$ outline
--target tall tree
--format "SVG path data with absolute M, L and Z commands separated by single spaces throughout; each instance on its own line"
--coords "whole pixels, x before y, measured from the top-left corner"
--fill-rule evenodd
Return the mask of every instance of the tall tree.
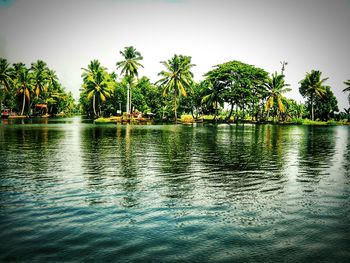
M 0 84 L 6 92 L 10 90 L 10 86 L 12 82 L 13 74 L 13 70 L 10 66 L 10 65 L 5 58 L 0 58 Z
M 84 91 L 87 95 L 87 99 L 92 101 L 94 116 L 100 116 L 101 110 L 100 104 L 106 101 L 106 98 L 109 98 L 111 96 L 112 88 L 114 87 L 109 74 L 104 68 L 100 66 L 99 61 L 94 60 L 89 63 L 88 69 L 83 69 L 84 71 L 82 75 L 83 77 L 83 85 Z M 96 112 L 96 105 L 100 109 Z
M 284 113 L 285 111 L 285 107 L 283 101 L 283 93 L 289 92 L 291 89 L 286 87 L 290 86 L 291 85 L 285 83 L 284 76 L 284 75 L 276 73 L 272 74 L 272 78 L 269 78 L 268 82 L 264 85 L 268 93 L 268 96 L 266 100 L 265 107 L 265 108 L 269 116 L 270 109 L 275 106 L 275 101 L 277 105 L 276 110 L 277 108 L 277 114 L 278 118 L 280 117 L 280 113 Z
M 239 105 L 244 115 L 244 110 L 247 105 L 256 103 L 254 96 L 261 92 L 261 89 L 258 88 L 266 81 L 268 74 L 265 70 L 258 68 L 252 65 L 246 64 L 239 61 L 230 61 L 225 63 L 221 64 L 215 66 L 214 69 L 205 74 L 206 79 L 212 83 L 217 83 L 216 85 L 220 84 L 221 88 L 220 96 L 222 96 L 225 102 L 231 106 L 230 112 L 227 118 L 229 119 L 232 116 L 233 108 L 236 104 L 236 110 Z
M 129 81 L 128 80 L 127 95 L 127 103 L 126 110 L 128 114 L 130 114 L 132 109 L 131 104 L 132 101 L 131 96 L 132 95 L 131 90 L 133 82 L 134 76 L 138 77 L 138 68 L 143 66 L 140 62 L 143 58 L 140 52 L 137 51 L 133 46 L 129 46 L 124 48 L 124 51 L 120 51 L 120 53 L 123 57 L 125 59 L 116 63 L 117 69 L 121 69 L 121 74 L 126 76 Z
M 329 86 L 326 86 L 324 95 L 320 98 L 321 97 L 315 97 L 314 101 L 315 115 L 316 120 L 318 118 L 324 121 L 328 121 L 330 118 L 334 118 L 334 113 L 339 111 L 338 104 L 337 100 L 330 88 Z
M 187 90 L 189 90 L 193 81 L 193 74 L 190 69 L 195 65 L 191 63 L 191 56 L 176 55 L 176 53 L 170 60 L 166 61 L 162 61 L 161 63 L 166 69 L 157 74 L 162 78 L 156 82 L 160 84 L 163 89 L 163 96 L 166 96 L 171 93 L 174 97 L 174 106 L 175 122 L 177 122 L 177 101 L 179 96 L 187 96 Z
M 21 68 L 16 77 L 17 77 L 16 87 L 17 93 L 18 96 L 22 96 L 22 108 L 20 116 L 21 115 L 25 114 L 24 113 L 26 102 L 27 101 L 29 105 L 31 98 L 31 94 L 35 85 L 35 81 L 31 72 L 26 68 Z
M 311 119 L 314 120 L 314 104 L 315 96 L 322 98 L 326 92 L 326 86 L 323 85 L 326 80 L 329 78 L 325 78 L 321 79 L 321 76 L 322 72 L 317 70 L 312 70 L 311 73 L 306 73 L 306 77 L 298 83 L 300 83 L 299 91 L 303 97 L 309 97 L 311 106 Z
M 48 70 L 47 64 L 43 61 L 41 60 L 37 60 L 36 62 L 31 64 L 31 68 L 35 82 L 34 93 L 35 93 L 37 98 L 38 98 L 41 92 L 47 91 L 47 87 L 49 79 L 48 72 L 49 68 Z
M 348 97 L 349 105 L 350 103 L 350 80 L 348 80 L 343 83 L 347 86 L 344 90 L 343 88 L 343 92 L 349 92 Z
M 206 81 L 206 89 L 204 90 L 202 99 L 202 103 L 214 109 L 214 121 L 217 121 L 218 112 L 219 106 L 223 107 L 224 105 L 224 100 L 222 95 L 221 97 L 221 94 L 225 88 L 224 84 L 222 82 L 216 81 Z

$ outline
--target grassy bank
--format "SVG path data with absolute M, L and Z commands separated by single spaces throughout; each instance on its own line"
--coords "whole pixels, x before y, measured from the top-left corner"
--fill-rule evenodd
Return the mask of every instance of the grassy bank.
M 336 120 L 322 121 L 318 120 L 314 121 L 307 119 L 298 118 L 287 121 L 279 122 L 271 120 L 263 122 L 258 122 L 248 119 L 239 120 L 238 123 L 264 124 L 270 124 L 293 125 L 301 125 L 324 126 L 331 126 L 350 125 L 350 123 L 346 120 L 334 121 Z M 118 123 L 146 124 L 153 124 L 156 122 L 173 123 L 173 120 L 163 121 L 155 120 L 143 118 L 126 118 L 122 116 L 114 116 L 110 117 L 101 117 L 93 121 L 97 124 Z M 195 119 L 192 115 L 181 115 L 181 118 L 178 119 L 178 123 L 186 124 L 201 123 L 234 123 L 234 120 L 233 116 L 230 120 L 226 120 L 223 116 L 218 116 L 215 121 L 214 116 L 209 115 L 205 115 Z

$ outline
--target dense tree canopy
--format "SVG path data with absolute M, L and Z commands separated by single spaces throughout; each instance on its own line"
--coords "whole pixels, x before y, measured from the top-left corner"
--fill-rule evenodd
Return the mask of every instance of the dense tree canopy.
M 73 113 L 74 107 L 74 100 L 71 93 L 67 93 L 61 84 L 54 70 L 50 69 L 44 61 L 39 60 L 31 64 L 31 68 L 27 68 L 25 64 L 21 62 L 15 63 L 11 66 L 5 58 L 0 58 L 0 86 L 2 86 L 0 97 L 2 107 L 9 109 L 13 114 L 26 115 L 32 115 L 41 114 L 44 112 L 36 112 L 36 105 L 42 104 L 47 109 L 45 113 L 50 115 L 65 114 L 69 114 Z
M 307 98 L 309 102 L 311 111 L 311 119 L 314 120 L 314 109 L 315 97 L 321 98 L 325 95 L 327 87 L 323 85 L 324 83 L 328 78 L 321 79 L 321 72 L 317 70 L 312 70 L 311 73 L 306 73 L 306 74 L 305 78 L 301 81 L 300 82 L 300 86 L 299 91 L 302 96 Z
M 153 116 L 158 119 L 178 119 L 178 114 L 191 114 L 195 119 L 205 115 L 211 115 L 214 121 L 226 119 L 226 121 L 242 121 L 249 120 L 261 122 L 270 121 L 282 121 L 299 119 L 307 115 L 307 110 L 311 112 L 310 117 L 325 120 L 335 117 L 334 113 L 338 111 L 336 99 L 329 86 L 324 86 L 325 79 L 321 79 L 321 72 L 313 70 L 301 82 L 300 92 L 306 99 L 306 106 L 283 96 L 292 89 L 285 82 L 285 67 L 287 63 L 283 62 L 281 74 L 276 72 L 271 75 L 263 69 L 235 60 L 220 64 L 215 66 L 203 76 L 203 80 L 196 83 L 193 79 L 191 56 L 175 55 L 170 59 L 161 62 L 165 69 L 159 73 L 160 79 L 153 84 L 148 77 L 134 78 L 138 75 L 137 68 L 142 66 L 139 62 L 142 58 L 141 54 L 133 47 L 128 47 L 121 53 L 125 59 L 117 63 L 117 67 L 121 69 L 122 76 L 119 80 L 114 72 L 114 77 L 109 77 L 105 70 L 98 62 L 94 62 L 95 66 L 103 68 L 105 72 L 104 76 L 108 81 L 108 95 L 98 102 L 99 109 L 94 115 L 92 95 L 88 96 L 84 91 L 81 96 L 81 102 L 83 113 L 96 116 L 100 114 L 107 116 L 128 112 L 131 103 L 128 94 L 132 87 L 134 111 Z M 84 87 L 86 87 L 86 79 L 83 75 Z
M 173 96 L 174 103 L 174 107 L 175 121 L 177 121 L 177 108 L 178 106 L 177 101 L 180 95 L 186 97 L 188 92 L 189 92 L 193 83 L 193 74 L 190 69 L 195 65 L 191 63 L 191 57 L 188 56 L 178 55 L 175 54 L 170 60 L 160 62 L 166 68 L 158 74 L 161 78 L 157 83 L 160 85 L 163 90 L 163 96 L 166 96 L 170 94 Z

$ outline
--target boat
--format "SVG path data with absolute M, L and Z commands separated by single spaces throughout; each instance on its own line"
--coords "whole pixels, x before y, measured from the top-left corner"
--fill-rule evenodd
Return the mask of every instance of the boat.
M 8 119 L 10 115 L 10 111 L 7 109 L 3 109 L 1 112 L 1 118 L 6 119 Z

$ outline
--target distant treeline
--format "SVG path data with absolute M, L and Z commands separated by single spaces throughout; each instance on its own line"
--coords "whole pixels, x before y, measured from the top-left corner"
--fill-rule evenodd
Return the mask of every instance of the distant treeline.
M 65 114 L 69 114 L 73 113 L 74 107 L 74 100 L 72 94 L 63 88 L 54 70 L 50 69 L 44 61 L 38 60 L 28 68 L 25 64 L 21 62 L 10 65 L 6 59 L 0 57 L 0 105 L 2 110 L 7 110 L 17 115 L 25 115 L 29 116 L 46 114 L 50 115 Z
M 98 60 L 92 60 L 88 66 L 82 70 L 83 85 L 80 100 L 82 112 L 92 117 L 109 116 L 124 112 L 129 113 L 137 111 L 145 113 L 150 113 L 160 119 L 173 119 L 182 114 L 191 114 L 195 117 L 206 115 L 213 115 L 215 120 L 219 118 L 234 121 L 245 119 L 256 121 L 272 120 L 277 121 L 286 121 L 297 118 L 319 119 L 326 121 L 332 118 L 343 119 L 348 117 L 348 109 L 343 113 L 338 113 L 337 99 L 334 95 L 330 86 L 326 85 L 327 78 L 322 78 L 320 70 L 313 70 L 306 74 L 305 78 L 299 82 L 299 91 L 306 100 L 306 104 L 301 104 L 292 99 L 288 99 L 283 95 L 290 91 L 289 84 L 285 83 L 284 69 L 288 63 L 282 62 L 281 71 L 270 74 L 263 69 L 238 61 L 231 61 L 214 66 L 212 70 L 206 73 L 203 80 L 197 83 L 193 79 L 191 57 L 182 55 L 174 55 L 170 60 L 160 62 L 164 67 L 163 71 L 159 72 L 159 80 L 154 84 L 146 77 L 138 78 L 138 69 L 142 66 L 141 62 L 143 58 L 140 53 L 134 47 L 130 46 L 121 51 L 122 60 L 116 63 L 116 67 L 120 72 L 120 79 L 115 72 L 108 73 L 107 69 L 101 65 Z M 347 88 L 343 91 L 349 91 L 349 81 L 346 81 Z

